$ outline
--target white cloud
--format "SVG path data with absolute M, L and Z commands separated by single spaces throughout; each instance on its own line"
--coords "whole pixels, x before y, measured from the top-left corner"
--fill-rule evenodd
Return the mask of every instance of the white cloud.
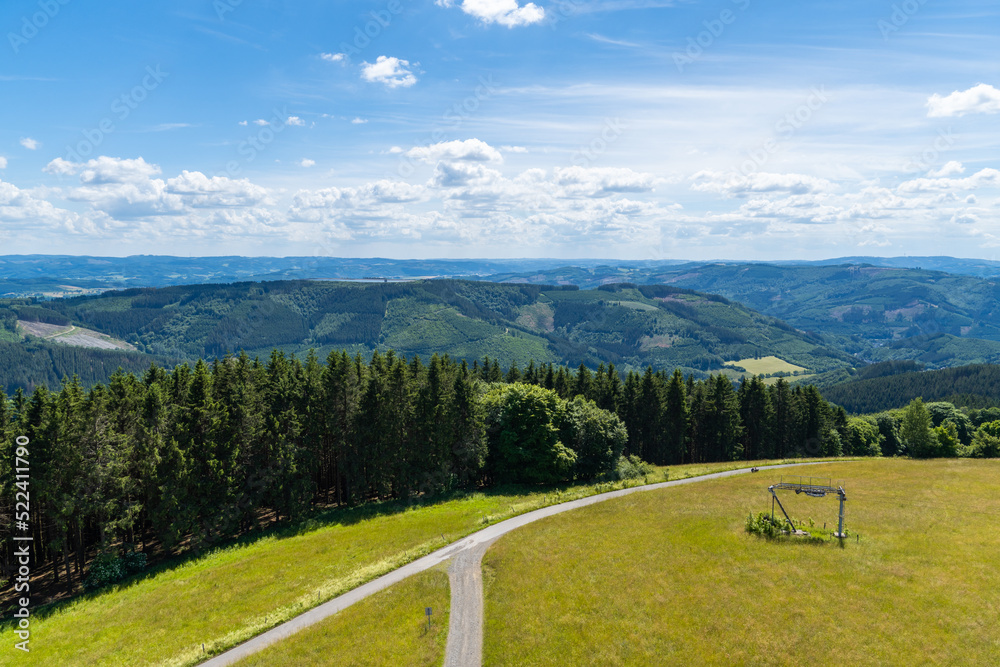
M 47 173 L 55 175 L 70 175 L 79 174 L 81 183 L 88 185 L 99 185 L 115 183 L 143 182 L 160 173 L 160 169 L 157 165 L 146 163 L 143 158 L 131 159 L 114 158 L 106 156 L 101 156 L 84 163 L 73 163 L 58 157 L 51 161 L 43 170 Z
M 441 160 L 458 161 L 503 163 L 503 158 L 500 152 L 486 143 L 478 139 L 468 139 L 443 142 L 427 146 L 412 148 L 405 154 L 409 157 L 433 164 Z
M 462 11 L 480 20 L 485 24 L 497 23 L 510 28 L 528 25 L 543 21 L 545 17 L 544 10 L 531 2 L 519 7 L 518 0 L 462 0 L 460 7 Z M 455 0 L 435 0 L 438 6 L 449 8 L 455 6 Z
M 500 146 L 500 151 L 507 153 L 518 153 L 522 154 L 524 153 L 528 153 L 528 149 L 526 147 L 509 145 Z
M 258 126 L 265 126 L 269 124 L 269 121 L 268 121 L 264 119 L 257 119 L 253 121 L 253 123 Z
M 691 176 L 691 190 L 703 192 L 711 192 L 728 196 L 745 197 L 752 193 L 777 193 L 804 194 L 822 192 L 832 189 L 833 185 L 829 180 L 801 174 L 784 174 L 761 172 L 756 172 L 746 175 L 734 172 L 716 172 L 705 170 Z
M 269 203 L 267 191 L 262 187 L 254 185 L 247 179 L 236 180 L 223 176 L 208 177 L 202 172 L 185 170 L 178 176 L 167 180 L 165 190 L 168 194 L 181 196 L 185 205 L 196 208 L 231 207 L 248 207 Z
M 971 225 L 979 222 L 979 218 L 974 214 L 967 211 L 957 211 L 952 217 L 950 221 L 955 224 Z
M 459 162 L 453 162 L 442 161 L 437 164 L 432 182 L 435 186 L 443 188 L 470 187 L 481 187 L 502 181 L 502 175 L 499 171 L 488 168 L 481 164 L 466 164 Z
M 29 150 L 37 150 L 40 146 L 40 142 L 32 138 L 28 137 L 25 137 L 20 139 L 20 145 L 25 148 Z
M 369 122 L 367 119 L 364 119 L 359 117 L 355 117 L 355 118 L 351 120 L 351 123 L 356 125 L 361 124 L 365 124 Z
M 575 166 L 556 169 L 554 181 L 570 195 L 592 197 L 603 197 L 617 193 L 634 193 L 651 191 L 656 181 L 652 174 L 636 172 L 626 168 L 587 168 Z
M 162 172 L 158 165 L 146 163 L 143 158 L 126 159 L 101 156 L 84 163 L 73 163 L 57 157 L 43 169 L 48 173 L 61 176 L 78 174 L 81 185 L 65 193 L 67 200 L 87 203 L 97 213 L 119 220 L 136 220 L 185 215 L 192 217 L 183 224 L 191 226 L 204 223 L 206 219 L 195 215 L 197 211 L 207 209 L 213 212 L 231 208 L 244 208 L 272 204 L 265 189 L 250 183 L 248 179 L 236 180 L 223 176 L 210 177 L 198 171 L 182 171 L 180 175 L 166 180 L 156 177 Z
M 291 126 L 295 126 L 300 127 L 305 125 L 305 123 L 300 117 L 294 116 L 288 116 L 286 123 Z
M 381 83 L 390 88 L 409 87 L 415 84 L 418 80 L 409 69 L 410 65 L 409 61 L 387 56 L 379 56 L 375 63 L 363 62 L 362 67 L 362 79 L 375 83 Z
M 950 161 L 937 170 L 931 170 L 926 174 L 930 178 L 941 178 L 961 174 L 965 172 L 965 167 L 961 162 L 955 161 Z
M 0 220 L 3 224 L 0 234 L 18 229 L 38 231 L 40 224 L 62 232 L 73 232 L 91 224 L 77 214 L 54 206 L 49 202 L 10 183 L 0 181 Z
M 248 125 L 248 121 L 244 120 L 243 121 L 239 121 L 239 125 L 244 127 Z
M 306 168 L 314 167 L 316 163 L 313 159 L 304 158 L 298 162 L 299 166 Z
M 955 91 L 944 97 L 935 93 L 927 100 L 928 117 L 948 117 L 963 116 L 971 113 L 994 114 L 1000 112 L 1000 90 L 990 85 L 981 83 L 965 91 Z
M 0 156 L 0 169 L 2 169 L 6 168 L 8 163 L 6 158 L 2 156 Z
M 346 58 L 346 54 L 342 53 L 338 53 L 334 54 L 330 53 L 321 53 L 320 58 L 325 61 L 332 62 L 344 62 Z
M 968 177 L 959 179 L 949 178 L 919 178 L 901 183 L 897 190 L 901 193 L 922 193 L 938 191 L 963 190 L 968 190 L 991 187 L 995 188 L 1000 187 L 1000 171 L 990 168 L 986 168 Z

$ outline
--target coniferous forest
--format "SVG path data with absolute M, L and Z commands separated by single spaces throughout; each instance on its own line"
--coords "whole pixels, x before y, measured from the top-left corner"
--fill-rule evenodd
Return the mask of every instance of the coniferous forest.
M 124 546 L 155 556 L 200 549 L 280 520 L 300 518 L 313 506 L 347 505 L 512 483 L 525 484 L 612 478 L 620 456 L 630 454 L 655 464 L 878 453 L 878 430 L 855 429 L 843 410 L 830 406 L 814 387 L 792 388 L 784 379 L 769 387 L 756 377 L 737 386 L 723 374 L 702 380 L 650 369 L 622 376 L 613 366 L 575 370 L 549 364 L 503 367 L 488 358 L 469 365 L 434 355 L 429 361 L 376 352 L 369 360 L 335 351 L 323 363 L 312 354 L 304 360 L 275 351 L 266 362 L 243 355 L 166 369 L 153 365 L 143 374 L 116 372 L 108 382 L 85 390 L 78 379 L 64 381 L 58 392 L 43 387 L 0 400 L 0 497 L 13 500 L 18 487 L 12 464 L 19 439 L 27 438 L 31 477 L 31 518 L 35 563 L 54 568 L 57 582 L 71 591 L 84 582 L 88 562 L 98 554 L 121 553 Z M 3 551 L 3 566 L 12 563 L 12 545 Z

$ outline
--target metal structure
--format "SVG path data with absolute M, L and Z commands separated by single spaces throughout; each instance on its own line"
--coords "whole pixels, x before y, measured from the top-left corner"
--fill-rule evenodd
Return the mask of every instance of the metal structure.
M 841 485 L 834 486 L 831 479 L 797 477 L 791 478 L 787 481 L 782 477 L 779 483 L 770 486 L 769 490 L 772 496 L 772 520 L 774 516 L 774 503 L 777 503 L 789 524 L 793 534 L 797 530 L 775 492 L 779 490 L 792 490 L 797 494 L 804 493 L 809 496 L 820 498 L 830 494 L 835 494 L 839 496 L 839 526 L 835 536 L 839 538 L 845 538 L 844 525 L 846 494 Z

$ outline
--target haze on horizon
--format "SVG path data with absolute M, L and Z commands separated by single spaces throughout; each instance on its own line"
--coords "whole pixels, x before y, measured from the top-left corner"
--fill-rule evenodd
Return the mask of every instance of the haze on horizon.
M 1000 239 L 999 43 L 1000 7 L 985 0 L 932 3 L 922 0 L 820 2 L 778 6 L 753 0 L 673 1 L 643 0 L 362 0 L 251 3 L 240 0 L 184 0 L 154 7 L 115 0 L 96 6 L 71 0 L 17 0 L 0 6 L 0 129 L 0 254 L 329 256 L 417 258 L 514 257 L 733 260 L 821 259 L 844 256 L 944 255 L 996 259 Z

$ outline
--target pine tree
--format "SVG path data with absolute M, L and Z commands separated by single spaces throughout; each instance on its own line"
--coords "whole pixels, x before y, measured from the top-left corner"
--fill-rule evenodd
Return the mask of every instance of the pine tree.
M 681 371 L 677 368 L 672 375 L 665 392 L 663 421 L 662 426 L 665 445 L 666 463 L 673 464 L 685 463 L 689 426 L 689 418 L 688 403 L 684 381 Z

